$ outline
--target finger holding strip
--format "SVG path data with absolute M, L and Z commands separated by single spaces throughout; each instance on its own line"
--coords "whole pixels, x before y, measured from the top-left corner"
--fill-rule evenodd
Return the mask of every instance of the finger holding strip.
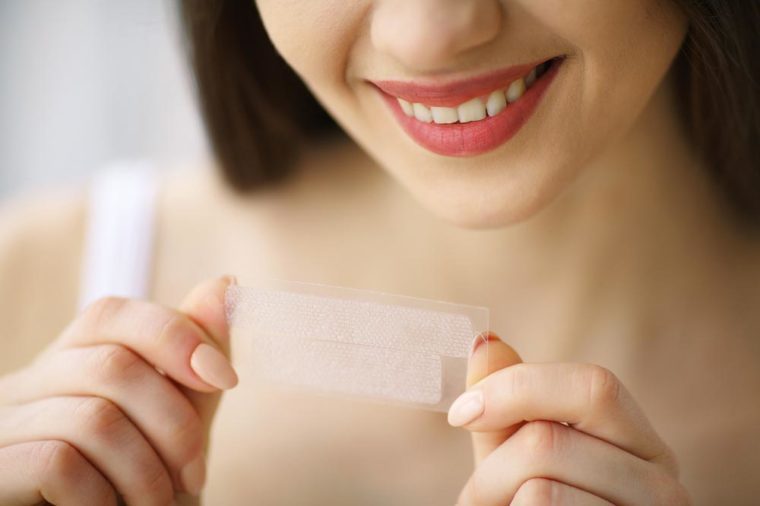
M 522 363 L 497 371 L 476 384 L 455 401 L 450 410 L 449 422 L 475 432 L 493 431 L 525 421 L 546 420 L 568 423 L 574 428 L 615 445 L 641 458 L 662 463 L 675 475 L 677 471 L 672 453 L 656 433 L 642 411 L 629 393 L 612 372 L 599 366 L 588 364 L 556 363 Z M 464 406 L 467 412 L 461 413 Z
M 233 387 L 237 382 L 237 377 L 228 360 L 220 350 L 218 345 L 203 329 L 184 313 L 146 301 L 113 297 L 105 297 L 89 305 L 64 331 L 58 341 L 48 349 L 47 353 L 66 347 L 113 343 L 128 347 L 174 380 L 191 389 L 204 392 L 212 392 Z
M 521 358 L 513 348 L 503 341 L 494 332 L 487 332 L 476 337 L 472 344 L 468 362 L 467 383 L 468 388 L 494 372 L 522 362 Z M 474 461 L 478 463 L 502 443 L 519 428 L 520 424 L 516 424 L 512 426 L 502 427 L 492 431 L 473 431 L 472 436 Z

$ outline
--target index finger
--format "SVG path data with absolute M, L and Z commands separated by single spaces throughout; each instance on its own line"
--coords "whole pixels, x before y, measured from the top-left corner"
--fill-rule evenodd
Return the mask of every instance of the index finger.
M 192 389 L 205 392 L 213 392 L 220 388 L 231 388 L 237 380 L 233 369 L 215 341 L 201 327 L 185 314 L 179 311 L 146 301 L 116 297 L 106 297 L 89 304 L 64 331 L 53 347 L 87 346 L 110 343 L 123 345 L 138 354 L 149 363 L 177 382 Z M 203 350 L 204 362 L 213 366 L 211 374 L 206 374 L 202 377 L 191 367 L 191 359 L 196 349 Z
M 627 390 L 613 373 L 602 367 L 590 364 L 556 363 L 544 363 L 528 364 L 522 363 L 494 372 L 475 385 L 464 395 L 474 391 L 476 396 L 482 396 L 483 408 L 478 416 L 461 424 L 471 431 L 491 431 L 525 421 L 545 420 L 566 423 L 578 430 L 608 442 L 645 460 L 658 461 L 674 466 L 674 460 L 668 448 L 656 433 L 643 412 Z

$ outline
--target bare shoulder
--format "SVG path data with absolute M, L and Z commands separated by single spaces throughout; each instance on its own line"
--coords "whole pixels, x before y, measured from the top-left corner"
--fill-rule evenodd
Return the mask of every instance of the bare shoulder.
M 0 314 L 3 324 L 0 334 L 0 373 L 26 362 L 59 332 L 75 313 L 79 282 L 79 268 L 86 215 L 86 189 L 67 187 L 45 190 L 36 194 L 13 197 L 0 204 Z
M 227 273 L 242 277 L 279 277 L 337 284 L 350 279 L 353 283 L 370 272 L 366 267 L 367 255 L 383 249 L 383 235 L 371 231 L 387 227 L 389 209 L 394 207 L 389 201 L 398 196 L 389 177 L 358 149 L 350 145 L 316 149 L 306 154 L 292 175 L 283 181 L 245 192 L 237 191 L 223 181 L 217 170 L 210 166 L 174 173 L 167 179 L 160 205 L 156 253 L 154 299 L 168 305 L 177 304 L 189 289 L 204 278 Z M 347 254 L 360 248 L 362 254 Z

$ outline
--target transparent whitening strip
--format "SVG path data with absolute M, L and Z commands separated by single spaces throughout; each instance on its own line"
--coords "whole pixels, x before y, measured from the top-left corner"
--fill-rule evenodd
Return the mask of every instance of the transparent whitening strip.
M 488 330 L 489 313 L 487 308 L 342 287 L 278 280 L 257 280 L 254 284 L 230 286 L 226 295 L 226 309 L 232 340 L 247 345 L 253 374 L 269 382 L 313 389 L 322 392 L 410 405 L 432 410 L 446 411 L 455 398 L 464 391 L 469 351 L 476 337 L 488 343 L 484 333 Z

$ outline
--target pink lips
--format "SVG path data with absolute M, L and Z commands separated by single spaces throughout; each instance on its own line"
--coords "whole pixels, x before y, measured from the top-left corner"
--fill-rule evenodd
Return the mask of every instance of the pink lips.
M 396 97 L 430 106 L 453 107 L 474 97 L 486 95 L 495 89 L 505 89 L 513 81 L 528 74 L 538 63 L 511 67 L 469 79 L 438 84 L 395 81 L 372 81 L 404 130 L 415 142 L 435 153 L 447 156 L 472 156 L 492 150 L 505 142 L 515 135 L 535 109 L 544 93 L 558 72 L 563 59 L 556 59 L 544 74 L 534 82 L 521 98 L 494 116 L 475 122 L 446 124 L 425 123 L 407 115 L 402 111 Z

